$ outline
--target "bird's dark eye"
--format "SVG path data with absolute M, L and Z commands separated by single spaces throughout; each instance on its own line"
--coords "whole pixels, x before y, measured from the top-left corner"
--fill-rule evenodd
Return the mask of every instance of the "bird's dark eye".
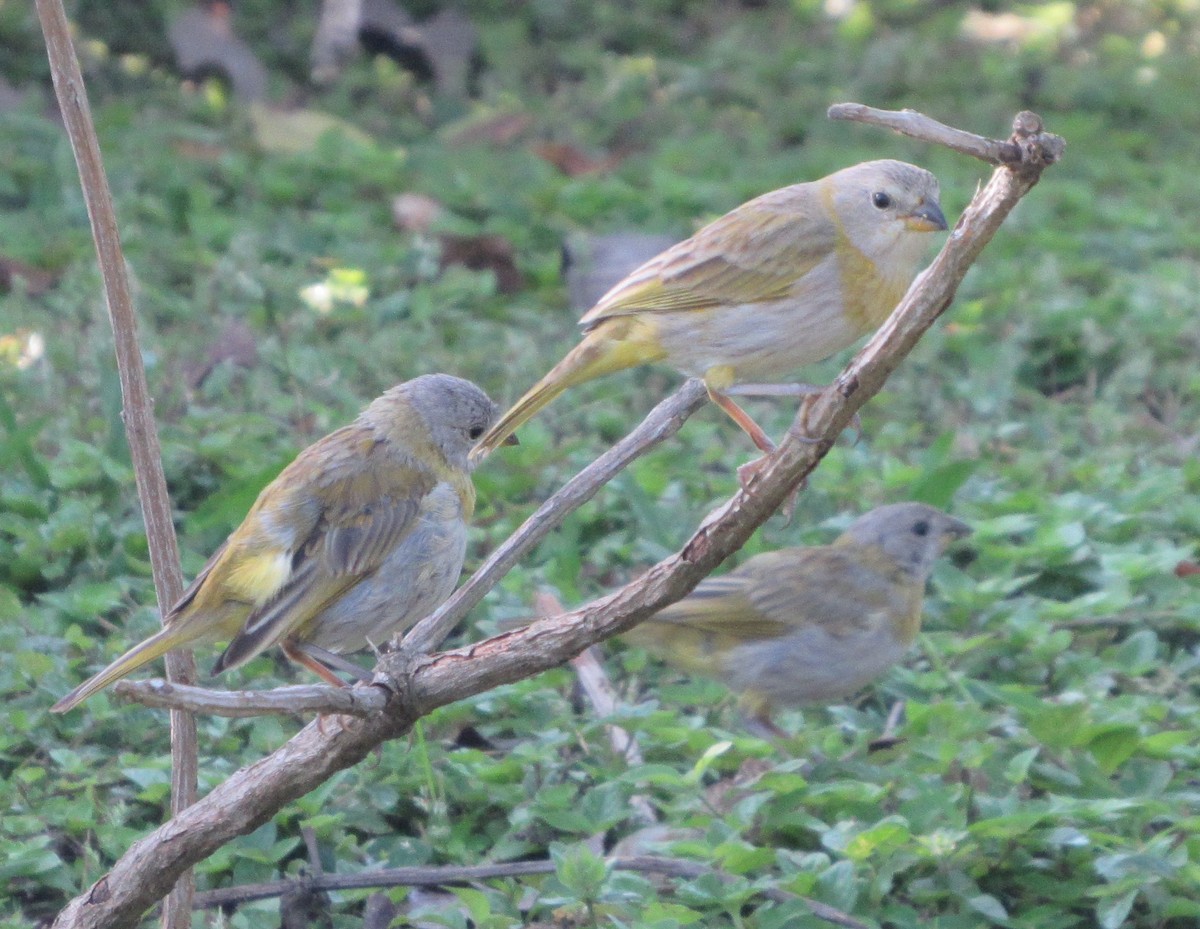
M 476 425 L 470 428 L 468 433 L 470 440 L 477 440 L 484 434 L 484 427 Z
M 927 535 L 930 529 L 929 523 L 925 521 L 919 521 L 914 525 L 912 530 L 914 534 L 920 537 L 923 537 Z
M 883 191 L 876 191 L 872 196 L 872 202 L 874 206 L 881 210 L 886 209 L 891 206 L 892 202 L 890 195 Z

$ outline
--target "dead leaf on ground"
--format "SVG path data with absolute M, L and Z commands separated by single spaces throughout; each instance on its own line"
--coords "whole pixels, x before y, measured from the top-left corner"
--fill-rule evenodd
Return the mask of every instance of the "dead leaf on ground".
M 528 130 L 533 121 L 531 116 L 525 113 L 498 113 L 480 117 L 475 117 L 461 121 L 447 128 L 443 134 L 444 141 L 450 145 L 461 146 L 477 144 L 491 144 L 499 146 L 510 144 Z
M 254 367 L 258 360 L 256 335 L 245 322 L 239 319 L 230 319 L 224 326 L 210 346 L 203 360 L 194 359 L 184 365 L 184 372 L 185 381 L 191 389 L 199 388 L 216 367 L 227 361 L 235 366 L 248 369 Z
M 397 195 L 392 202 L 392 216 L 396 227 L 405 231 L 421 233 L 427 232 L 445 211 L 441 203 L 428 195 L 410 192 Z
M 0 256 L 0 292 L 8 292 L 17 287 L 22 287 L 30 296 L 40 296 L 56 285 L 58 279 L 58 275 L 15 259 Z
M 205 142 L 194 139 L 176 139 L 171 142 L 173 151 L 182 157 L 202 162 L 215 162 L 224 157 L 228 151 L 227 147 L 221 144 Z
M 530 147 L 533 153 L 568 176 L 573 177 L 610 171 L 621 163 L 626 156 L 622 153 L 610 153 L 601 157 L 594 157 L 573 144 L 553 142 L 537 142 Z
M 772 766 L 767 760 L 756 758 L 747 758 L 732 778 L 724 778 L 704 791 L 706 804 L 719 813 L 728 812 L 743 798 L 762 776 L 770 771 Z
M 523 288 L 523 277 L 516 265 L 514 250 L 510 242 L 502 236 L 491 234 L 468 236 L 445 234 L 439 236 L 442 247 L 440 264 L 443 270 L 452 265 L 461 265 L 476 271 L 490 270 L 494 273 L 498 292 L 502 294 L 515 294 Z

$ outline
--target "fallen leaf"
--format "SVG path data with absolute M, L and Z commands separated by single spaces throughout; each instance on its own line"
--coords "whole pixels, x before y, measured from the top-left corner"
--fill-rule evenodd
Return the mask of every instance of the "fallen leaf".
M 184 366 L 184 375 L 186 383 L 193 389 L 199 388 L 218 365 L 228 362 L 235 366 L 248 369 L 253 367 L 258 362 L 257 345 L 257 337 L 246 323 L 239 319 L 230 319 L 220 331 L 201 362 L 194 360 Z
M 510 113 L 489 114 L 483 117 L 473 117 L 450 126 L 443 133 L 444 140 L 447 144 L 459 146 L 486 143 L 497 145 L 507 145 L 524 133 L 532 124 L 532 117 L 525 113 Z
M 433 198 L 419 193 L 405 193 L 396 196 L 392 202 L 392 214 L 395 225 L 400 229 L 412 232 L 427 232 L 438 218 L 445 212 L 441 204 Z
M 611 153 L 600 158 L 593 157 L 572 144 L 567 143 L 541 142 L 531 146 L 532 152 L 568 176 L 573 177 L 608 171 L 620 164 L 624 157 L 622 153 Z
M 0 291 L 7 292 L 20 285 L 31 296 L 39 296 L 55 286 L 58 279 L 57 275 L 43 269 L 35 267 L 19 260 L 0 256 Z
M 481 235 L 467 236 L 444 234 L 439 237 L 442 246 L 441 257 L 441 269 L 457 264 L 478 271 L 490 270 L 494 273 L 498 292 L 502 294 L 518 293 L 523 287 L 523 278 L 516 265 L 514 251 L 510 242 L 500 235 Z

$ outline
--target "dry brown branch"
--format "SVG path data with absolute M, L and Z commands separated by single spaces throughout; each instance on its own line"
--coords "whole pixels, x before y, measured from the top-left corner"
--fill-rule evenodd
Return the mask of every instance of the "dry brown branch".
M 324 875 L 295 880 L 276 881 L 197 893 L 196 908 L 214 908 L 280 896 L 299 883 L 313 890 L 329 891 L 402 886 L 443 886 L 551 874 L 556 870 L 551 861 L 527 861 L 473 866 L 426 866 L 393 868 L 348 875 Z M 659 874 L 682 879 L 692 879 L 712 874 L 723 881 L 731 880 L 730 875 L 702 863 L 660 856 L 609 857 L 608 862 L 614 870 Z M 866 925 L 832 906 L 779 889 L 769 888 L 762 891 L 763 895 L 776 902 L 802 899 L 819 919 L 848 929 L 866 929 Z
M 590 648 L 573 657 L 570 662 L 582 691 L 598 717 L 604 719 L 612 716 L 619 710 L 621 705 L 611 681 L 600 660 L 598 649 Z M 635 738 L 620 726 L 610 723 L 605 725 L 613 752 L 631 765 L 643 764 L 644 759 Z M 630 797 L 630 804 L 636 808 L 647 823 L 657 822 L 657 817 L 648 806 L 645 797 Z
M 120 681 L 113 690 L 116 695 L 130 699 L 149 707 L 183 709 L 192 713 L 237 718 L 268 715 L 333 714 L 364 717 L 379 713 L 387 705 L 387 695 L 382 689 L 368 686 L 341 688 L 317 684 L 282 687 L 266 691 L 230 691 L 174 684 L 160 679 L 141 681 Z
M 136 320 L 116 217 L 83 81 L 61 0 L 37 0 L 37 12 L 42 26 L 56 95 L 78 168 L 97 253 L 112 331 L 123 402 L 123 419 L 146 529 L 153 579 L 162 614 L 179 599 L 184 587 L 155 422 L 138 340 Z M 195 719 L 185 712 L 171 712 L 172 775 L 172 811 L 177 814 L 196 800 L 198 762 Z M 190 871 L 180 872 L 176 886 L 164 910 L 164 929 L 189 927 L 194 885 Z M 167 656 L 167 673 L 170 680 L 185 684 L 195 681 L 195 665 L 190 651 L 176 651 Z
M 830 119 L 858 121 L 886 127 L 905 135 L 944 146 L 995 165 L 1006 165 L 1020 168 L 1030 160 L 1036 172 L 1060 158 L 1066 145 L 1060 137 L 1043 135 L 1041 119 L 1027 110 L 1018 115 L 1014 123 L 1014 134 L 1009 140 L 994 140 L 951 127 L 913 110 L 892 111 L 882 110 L 855 103 L 844 103 L 831 106 L 826 113 Z M 1027 159 L 1025 150 L 1026 140 L 1034 136 L 1039 137 L 1038 144 L 1041 150 L 1033 159 Z
M 605 719 L 615 714 L 621 705 L 611 681 L 600 659 L 599 649 L 591 646 L 572 658 L 570 664 L 584 696 L 600 719 Z M 639 765 L 645 762 L 636 739 L 626 729 L 611 723 L 605 723 L 604 728 L 614 753 L 630 765 Z M 629 797 L 628 804 L 642 824 L 650 825 L 658 822 L 657 812 L 646 796 L 636 794 Z M 556 596 L 544 592 L 535 599 L 535 609 L 538 615 L 544 617 L 566 612 Z
M 360 761 L 379 743 L 407 732 L 415 719 L 441 706 L 555 667 L 595 642 L 623 631 L 685 594 L 750 536 L 813 469 L 861 407 L 879 388 L 951 301 L 968 268 L 1018 201 L 1034 186 L 1051 157 L 1055 137 L 1020 136 L 1023 161 L 1017 168 L 999 167 L 985 187 L 972 199 L 936 260 L 917 280 L 888 320 L 827 389 L 804 400 L 792 427 L 750 487 L 709 516 L 680 550 L 625 587 L 579 609 L 448 652 L 425 656 L 404 648 L 382 660 L 380 670 L 395 697 L 382 714 L 344 724 L 338 717 L 326 718 L 322 729 L 312 722 L 270 756 L 239 771 L 197 803 L 134 844 L 93 887 L 70 903 L 54 922 L 57 927 L 107 927 L 131 925 L 183 871 L 238 835 L 253 831 L 286 804 L 313 789 L 337 771 Z

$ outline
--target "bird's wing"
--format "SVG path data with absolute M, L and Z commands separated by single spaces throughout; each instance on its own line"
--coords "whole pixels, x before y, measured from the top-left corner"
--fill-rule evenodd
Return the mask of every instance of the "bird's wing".
M 796 185 L 761 196 L 717 220 L 687 240 L 671 248 L 642 266 L 605 294 L 580 322 L 587 329 L 607 318 L 642 313 L 697 310 L 719 306 L 762 302 L 786 297 L 795 283 L 831 253 L 836 243 L 836 228 L 826 215 L 821 199 L 812 185 Z
M 685 627 L 705 635 L 727 636 L 733 633 L 735 638 L 744 640 L 771 639 L 787 632 L 787 624 L 764 614 L 755 604 L 745 578 L 734 573 L 702 581 L 687 598 L 670 605 L 646 620 L 633 630 L 634 635 L 643 628 L 653 636 L 653 628 L 666 626 Z
M 897 585 L 892 563 L 878 546 L 844 545 L 784 550 L 759 556 L 754 560 L 758 581 L 750 584 L 750 597 L 757 612 L 786 627 L 815 626 L 834 636 L 858 632 L 902 610 L 907 601 Z
M 375 445 L 365 461 L 344 474 L 326 472 L 328 477 L 318 482 L 319 499 L 325 501 L 310 532 L 290 551 L 290 572 L 273 597 L 252 610 L 240 632 L 234 637 L 214 668 L 214 673 L 240 664 L 299 630 L 326 606 L 376 569 L 416 525 L 422 502 L 438 481 L 429 471 L 391 461 L 379 468 L 370 458 L 389 453 Z
M 228 546 L 228 539 L 215 550 L 204 565 L 168 612 L 166 619 L 169 621 L 180 613 L 194 601 L 215 567 L 221 560 Z
M 721 672 L 722 658 L 739 645 L 756 640 L 770 640 L 786 634 L 787 626 L 762 615 L 750 601 L 745 583 L 735 574 L 704 580 L 687 598 L 663 609 L 623 635 L 626 641 L 654 652 L 686 671 L 710 674 Z

